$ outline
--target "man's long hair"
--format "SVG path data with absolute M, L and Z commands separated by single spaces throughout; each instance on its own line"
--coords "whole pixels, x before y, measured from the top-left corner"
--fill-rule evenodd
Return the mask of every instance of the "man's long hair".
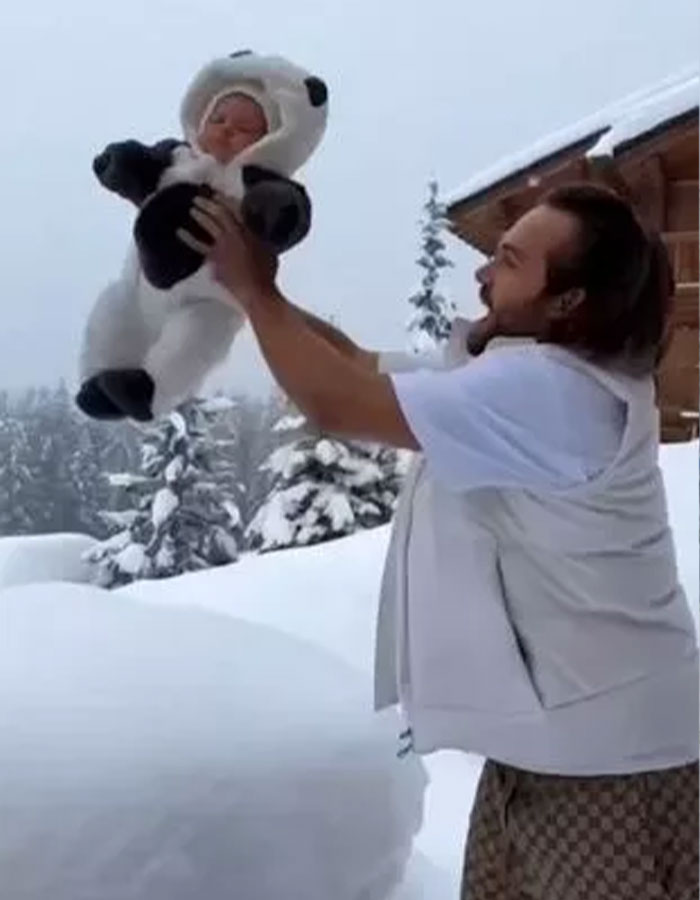
M 566 344 L 600 361 L 616 360 L 633 367 L 652 371 L 659 363 L 668 344 L 669 325 L 675 288 L 672 270 L 666 249 L 658 235 L 647 233 L 629 203 L 611 190 L 584 182 L 557 188 L 544 197 L 544 204 L 573 216 L 579 222 L 579 234 L 575 249 L 565 259 L 550 261 L 547 289 L 549 294 L 557 295 L 572 289 L 582 289 L 585 293 L 584 301 L 571 319 L 554 326 L 548 339 L 556 343 Z

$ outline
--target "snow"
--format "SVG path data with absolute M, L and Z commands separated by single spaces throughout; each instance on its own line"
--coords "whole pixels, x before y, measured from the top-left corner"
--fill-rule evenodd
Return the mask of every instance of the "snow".
M 288 489 L 283 493 L 277 493 L 270 497 L 264 506 L 256 515 L 249 527 L 248 534 L 256 532 L 261 535 L 261 549 L 265 550 L 277 547 L 286 547 L 292 543 L 294 535 L 294 526 L 288 514 L 289 501 L 292 493 L 299 494 L 306 494 L 306 488 L 303 484 Z
M 206 414 L 217 415 L 233 411 L 236 407 L 235 401 L 223 395 L 219 395 L 210 398 L 202 399 L 198 401 L 199 408 Z
M 315 454 L 323 466 L 331 466 L 339 462 L 339 444 L 336 442 L 323 438 L 316 443 L 315 450 Z
M 79 585 L 28 586 L 0 591 L 0 704 L 4 729 L 0 750 L 0 867 L 3 896 L 13 900 L 265 900 L 386 900 L 400 879 L 421 819 L 425 776 L 417 758 L 397 761 L 395 739 L 400 722 L 392 712 L 376 717 L 367 704 L 366 677 L 324 649 L 268 627 L 195 609 L 159 608 L 117 593 Z
M 158 490 L 153 500 L 151 515 L 154 528 L 159 528 L 166 522 L 178 506 L 179 502 L 178 497 L 169 487 L 165 487 Z
M 609 129 L 587 153 L 588 158 L 610 157 L 614 156 L 618 147 L 647 133 L 666 122 L 680 116 L 698 106 L 700 85 L 700 76 L 696 75 L 648 96 L 649 97 L 631 105 L 615 119 Z
M 273 427 L 273 432 L 279 432 L 296 431 L 302 429 L 307 425 L 307 421 L 305 417 L 301 415 L 288 415 L 282 417 Z
M 187 424 L 184 416 L 180 412 L 174 411 L 168 417 L 168 421 L 172 427 L 174 433 L 177 438 L 184 438 L 187 434 Z
M 121 552 L 115 556 L 115 562 L 121 571 L 136 576 L 138 573 L 143 571 L 147 563 L 146 549 L 144 545 L 136 542 L 127 544 Z
M 105 523 L 114 528 L 129 529 L 134 523 L 138 514 L 136 510 L 125 510 L 121 511 L 104 511 L 100 512 L 100 517 Z
M 240 527 L 242 523 L 240 510 L 235 502 L 231 500 L 225 500 L 220 504 L 228 517 L 229 525 L 234 528 Z
M 171 484 L 177 482 L 183 473 L 184 467 L 184 460 L 179 456 L 172 459 L 165 468 L 164 477 L 167 484 Z
M 31 589 L 0 592 L 0 710 L 10 701 L 12 717 L 10 750 L 0 742 L 0 797 L 19 771 L 29 775 L 13 789 L 30 790 L 22 817 L 0 814 L 0 847 L 13 826 L 18 848 L 53 837 L 52 822 L 62 839 L 46 858 L 25 860 L 25 878 L 42 878 L 60 855 L 83 878 L 112 878 L 112 893 L 15 893 L 10 900 L 183 900 L 198 896 L 243 900 L 339 898 L 375 900 L 373 894 L 344 894 L 342 886 L 307 888 L 304 878 L 338 870 L 349 885 L 353 873 L 377 870 L 363 855 L 376 839 L 375 781 L 366 793 L 357 784 L 373 771 L 372 729 L 392 787 L 391 800 L 406 837 L 415 828 L 420 776 L 395 758 L 397 721 L 371 715 L 374 634 L 378 585 L 390 529 L 380 528 L 329 543 L 262 556 L 246 556 L 234 565 L 164 580 L 137 583 L 106 595 L 73 586 L 32 599 Z M 464 840 L 483 760 L 466 754 L 444 751 L 424 760 L 430 778 L 423 821 L 404 880 L 385 900 L 457 900 Z M 698 524 L 698 443 L 662 447 L 661 454 L 682 579 L 697 623 L 700 602 Z M 244 878 L 260 857 L 251 846 L 259 839 L 267 868 L 285 870 L 285 886 L 246 893 Z M 122 846 L 137 858 L 133 886 L 117 885 L 122 870 L 114 856 Z M 356 749 L 335 752 L 337 736 L 351 744 L 359 733 L 370 743 L 361 763 Z M 6 597 L 14 604 L 10 630 L 4 627 Z M 47 606 L 40 616 L 22 610 L 28 602 Z M 80 847 L 71 853 L 71 838 L 81 827 Z M 13 871 L 21 869 L 23 856 L 17 849 Z M 12 770 L 4 763 L 15 747 Z M 215 879 L 228 878 L 224 894 Z M 0 855 L 3 876 L 8 860 Z
M 171 581 L 155 581 L 120 589 L 119 594 L 141 597 L 156 605 L 196 607 L 230 615 L 249 622 L 269 626 L 323 648 L 365 673 L 363 688 L 368 709 L 372 703 L 372 680 L 375 624 L 378 583 L 388 545 L 389 527 L 382 527 L 314 547 L 290 549 L 270 555 L 244 557 L 233 567 L 186 575 Z M 416 852 L 407 871 L 405 881 L 391 896 L 391 900 L 454 900 L 458 897 L 464 845 L 470 811 L 483 761 L 475 756 L 444 751 L 423 760 L 430 778 L 424 825 L 416 840 Z
M 96 543 L 93 538 L 80 534 L 51 534 L 45 535 L 10 537 L 0 537 L 0 588 L 31 583 L 52 581 L 84 583 L 91 580 L 91 566 L 83 560 L 84 554 L 92 549 Z
M 110 486 L 117 488 L 127 488 L 142 484 L 147 480 L 145 477 L 125 472 L 123 473 L 110 473 L 107 475 L 107 479 Z
M 544 137 L 527 148 L 505 157 L 489 167 L 477 173 L 458 188 L 443 198 L 445 205 L 451 206 L 464 201 L 502 181 L 565 149 L 589 138 L 600 137 L 587 152 L 588 157 L 612 156 L 621 145 L 642 135 L 657 126 L 697 107 L 700 88 L 700 73 L 694 68 L 677 74 L 652 87 L 637 92 L 569 126 Z

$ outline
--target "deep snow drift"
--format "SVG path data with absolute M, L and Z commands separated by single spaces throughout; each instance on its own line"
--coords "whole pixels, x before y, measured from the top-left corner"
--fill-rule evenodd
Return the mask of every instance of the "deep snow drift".
M 195 610 L 160 609 L 90 587 L 65 585 L 13 587 L 0 593 L 0 720 L 0 895 L 7 900 L 275 900 L 383 900 L 400 879 L 421 819 L 425 776 L 418 759 L 396 760 L 396 738 L 400 726 L 394 713 L 375 717 L 366 703 L 365 677 L 322 649 L 266 627 Z
M 52 534 L 48 535 L 9 537 L 0 537 L 0 588 L 16 585 L 44 582 L 63 582 L 86 583 L 91 580 L 92 569 L 83 559 L 84 554 L 92 548 L 96 542 L 93 538 L 78 534 Z

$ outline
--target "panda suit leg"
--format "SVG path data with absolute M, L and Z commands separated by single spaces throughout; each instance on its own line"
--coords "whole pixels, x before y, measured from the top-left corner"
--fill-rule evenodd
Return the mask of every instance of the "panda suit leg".
M 144 317 L 139 296 L 139 279 L 140 269 L 136 253 L 131 253 L 127 259 L 122 274 L 118 280 L 109 284 L 99 295 L 90 314 L 84 334 L 80 360 L 80 370 L 81 380 L 85 381 L 103 370 L 129 368 L 142 365 L 146 351 L 153 338 L 147 322 Z
M 175 300 L 159 337 L 146 354 L 144 367 L 155 383 L 152 410 L 153 416 L 158 417 L 170 411 L 183 401 L 197 393 L 209 372 L 224 360 L 237 333 L 243 325 L 244 317 L 218 284 L 214 289 L 209 282 L 199 296 L 192 290 L 196 285 L 189 282 L 187 293 Z
M 83 338 L 80 359 L 81 386 L 76 398 L 77 405 L 86 414 L 96 419 L 109 420 L 124 419 L 128 414 L 108 391 L 107 380 L 115 373 L 138 373 L 149 345 L 153 340 L 153 327 L 159 328 L 157 323 L 145 321 L 139 297 L 139 268 L 137 256 L 133 253 L 128 257 L 120 278 L 110 284 L 99 294 L 88 319 Z

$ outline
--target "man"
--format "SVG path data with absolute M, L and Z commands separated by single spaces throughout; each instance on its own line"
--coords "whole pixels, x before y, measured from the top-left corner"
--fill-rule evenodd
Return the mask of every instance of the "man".
M 382 374 L 386 362 L 290 304 L 275 286 L 275 263 L 245 234 L 222 204 L 198 199 L 192 216 L 213 238 L 210 247 L 183 233 L 182 240 L 209 254 L 220 279 L 244 306 L 266 359 L 281 386 L 312 421 L 326 431 L 423 451 L 406 487 L 396 521 L 383 585 L 377 648 L 377 706 L 401 703 L 418 753 L 449 747 L 480 753 L 487 758 L 470 824 L 462 900 L 637 900 L 697 897 L 698 656 L 692 619 L 678 578 L 660 471 L 653 375 L 665 338 L 673 283 L 662 244 L 646 235 L 627 203 L 604 189 L 582 185 L 557 189 L 503 235 L 495 255 L 477 274 L 487 314 L 465 334 L 461 361 L 455 332 L 449 369 Z M 494 346 L 501 337 L 526 338 L 525 344 Z

